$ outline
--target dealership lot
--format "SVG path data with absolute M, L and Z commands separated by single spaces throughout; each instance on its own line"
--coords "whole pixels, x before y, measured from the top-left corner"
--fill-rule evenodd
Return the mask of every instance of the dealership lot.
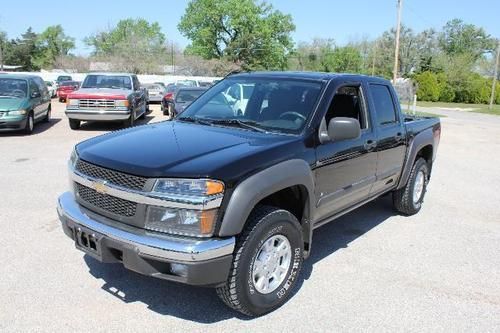
M 57 196 L 67 188 L 66 163 L 73 145 L 82 140 L 120 128 L 119 125 L 87 124 L 79 131 L 71 131 L 63 112 L 65 106 L 53 99 L 53 119 L 50 124 L 38 124 L 32 137 L 19 134 L 0 134 L 0 215 L 2 254 L 0 269 L 0 331 L 86 331 L 90 329 L 132 331 L 237 331 L 327 331 L 395 330 L 416 331 L 493 331 L 500 329 L 500 117 L 456 111 L 431 111 L 447 115 L 442 120 L 442 138 L 432 178 L 422 211 L 412 218 L 393 214 L 389 197 L 382 198 L 316 231 L 312 257 L 306 261 L 296 295 L 280 309 L 266 316 L 250 320 L 226 308 L 217 298 L 214 290 L 195 288 L 142 276 L 124 269 L 119 265 L 103 265 L 75 250 L 71 240 L 62 233 L 55 209 Z M 157 104 L 152 113 L 139 123 L 152 123 L 165 120 Z

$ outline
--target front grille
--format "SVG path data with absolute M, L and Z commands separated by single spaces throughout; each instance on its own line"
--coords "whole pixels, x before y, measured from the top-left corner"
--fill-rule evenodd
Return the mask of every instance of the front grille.
M 101 99 L 80 99 L 79 102 L 79 108 L 88 109 L 114 109 L 115 107 L 115 101 L 113 100 Z
M 136 214 L 137 203 L 111 196 L 106 194 L 102 194 L 90 188 L 80 184 L 76 182 L 76 188 L 78 196 L 80 199 L 91 205 L 109 212 L 126 217 L 132 217 Z
M 86 162 L 82 160 L 78 160 L 75 169 L 79 172 L 85 175 L 95 178 L 107 181 L 108 182 L 120 186 L 136 190 L 143 190 L 147 180 L 147 178 L 135 176 L 120 172 L 100 167 Z

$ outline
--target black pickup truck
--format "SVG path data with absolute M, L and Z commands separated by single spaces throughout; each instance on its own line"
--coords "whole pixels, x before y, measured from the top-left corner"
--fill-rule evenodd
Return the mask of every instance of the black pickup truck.
M 379 78 L 355 75 L 319 73 L 275 72 L 237 73 L 227 77 L 204 93 L 174 120 L 136 127 L 93 138 L 76 145 L 69 162 L 71 189 L 59 197 L 57 210 L 65 233 L 73 239 L 77 248 L 103 262 L 121 262 L 126 268 L 150 276 L 194 285 L 215 287 L 220 298 L 230 307 L 250 316 L 262 315 L 282 305 L 289 297 L 298 279 L 303 260 L 313 251 L 313 230 L 384 194 L 391 193 L 395 210 L 406 215 L 416 214 L 421 208 L 438 146 L 441 128 L 438 118 L 406 118 L 401 112 L 397 96 L 390 82 Z M 235 116 L 233 105 L 224 94 L 232 85 L 247 86 L 248 101 L 244 110 Z

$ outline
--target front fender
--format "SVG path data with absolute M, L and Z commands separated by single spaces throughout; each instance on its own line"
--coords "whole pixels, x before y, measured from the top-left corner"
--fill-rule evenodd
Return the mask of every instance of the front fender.
M 219 237 L 230 236 L 240 234 L 251 212 L 258 202 L 268 196 L 281 190 L 292 186 L 299 185 L 304 186 L 307 190 L 308 198 L 305 209 L 304 216 L 308 226 L 310 225 L 308 217 L 312 214 L 314 199 L 314 178 L 310 167 L 304 160 L 294 159 L 277 164 L 253 175 L 238 184 L 232 194 L 226 209 L 219 232 Z M 309 228 L 307 227 L 305 238 L 309 235 Z

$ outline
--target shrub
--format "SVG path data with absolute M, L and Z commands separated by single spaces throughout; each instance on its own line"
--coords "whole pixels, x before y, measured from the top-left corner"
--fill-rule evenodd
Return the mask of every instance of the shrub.
M 415 75 L 415 79 L 418 85 L 417 94 L 418 99 L 424 101 L 438 101 L 440 94 L 440 86 L 437 77 L 437 75 L 429 71 L 427 71 L 419 74 Z

